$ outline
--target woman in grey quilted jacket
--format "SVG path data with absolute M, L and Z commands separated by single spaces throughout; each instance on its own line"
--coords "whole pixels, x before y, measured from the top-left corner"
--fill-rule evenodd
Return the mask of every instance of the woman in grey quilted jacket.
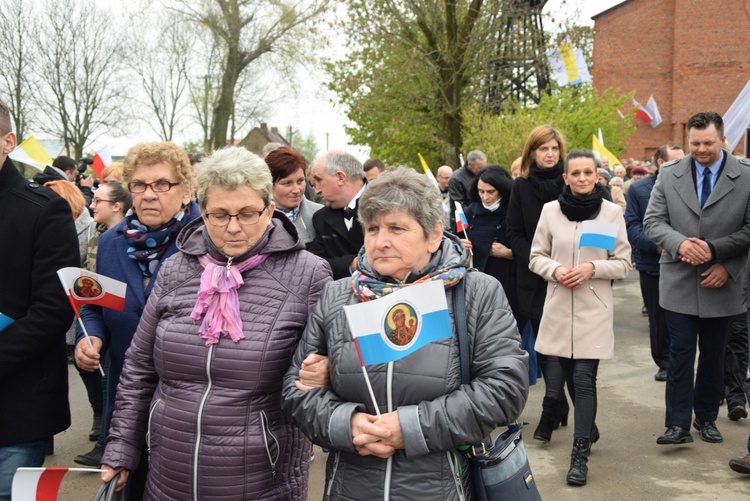
M 198 176 L 201 217 L 185 227 L 178 238 L 178 252 L 164 263 L 125 360 L 103 462 L 105 482 L 120 472 L 120 486 L 139 461 L 141 443 L 147 443 L 150 463 L 145 498 L 151 500 L 306 500 L 310 443 L 281 410 L 281 383 L 308 317 L 332 271 L 325 261 L 305 251 L 294 225 L 286 217 L 273 211 L 271 176 L 263 160 L 242 148 L 225 148 L 203 159 Z
M 443 233 L 441 196 L 426 176 L 401 167 L 384 173 L 369 184 L 359 202 L 359 216 L 365 232 L 365 246 L 358 256 L 357 273 L 327 285 L 309 321 L 284 382 L 284 407 L 313 442 L 330 449 L 326 474 L 325 499 L 340 500 L 475 499 L 468 461 L 455 450 L 460 446 L 477 443 L 499 425 L 512 422 L 520 415 L 528 394 L 528 355 L 523 351 L 514 318 L 498 280 L 479 272 L 466 273 L 466 255 L 458 238 Z M 367 388 L 343 306 L 377 299 L 391 292 L 418 283 L 441 281 L 451 310 L 452 287 L 462 279 L 465 284 L 467 320 L 471 351 L 471 385 L 461 385 L 457 336 L 443 338 L 426 345 L 397 361 L 366 366 L 382 419 L 378 418 Z M 307 390 L 297 379 L 303 360 L 312 353 L 329 356 L 331 387 Z

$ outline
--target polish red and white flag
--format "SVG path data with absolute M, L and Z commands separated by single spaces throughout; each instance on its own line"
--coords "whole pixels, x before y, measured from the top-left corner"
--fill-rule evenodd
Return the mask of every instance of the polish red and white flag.
M 81 268 L 67 267 L 57 271 L 58 276 L 78 317 L 78 310 L 82 305 L 93 304 L 119 311 L 123 311 L 126 297 L 127 284 L 116 280 Z
M 105 181 L 102 179 L 102 171 L 108 166 L 113 163 L 112 157 L 110 152 L 109 147 L 105 146 L 93 157 L 93 161 L 92 168 L 101 182 Z
M 96 473 L 100 473 L 104 471 L 100 469 L 84 468 L 60 468 L 56 467 L 42 468 L 22 468 L 17 469 L 12 482 L 11 499 L 14 501 L 57 501 L 60 485 L 64 476 L 70 471 Z

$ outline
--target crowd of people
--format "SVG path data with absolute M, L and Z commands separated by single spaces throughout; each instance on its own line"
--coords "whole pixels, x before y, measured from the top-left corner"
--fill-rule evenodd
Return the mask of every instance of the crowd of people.
M 311 442 L 328 450 L 325 499 L 476 499 L 471 469 L 461 447 L 479 443 L 497 427 L 515 422 L 522 413 L 539 365 L 545 392 L 533 438 L 547 443 L 573 410 L 574 434 L 567 484 L 586 485 L 590 449 L 601 437 L 596 423 L 598 362 L 614 357 L 614 281 L 625 278 L 634 264 L 639 273 L 657 381 L 666 381 L 666 431 L 657 444 L 691 443 L 691 424 L 708 443 L 723 441 L 715 424 L 721 400 L 726 400 L 730 419 L 746 418 L 748 353 L 745 293 L 750 233 L 750 164 L 723 149 L 723 123 L 717 113 L 699 112 L 688 123 L 689 155 L 673 143 L 658 149 L 649 164 L 608 167 L 589 150 L 567 150 L 563 132 L 544 124 L 531 130 L 520 157 L 506 170 L 473 149 L 459 169 L 441 165 L 435 179 L 373 158 L 363 163 L 344 151 L 325 151 L 310 163 L 290 146 L 270 144 L 259 156 L 240 147 L 226 147 L 193 159 L 171 142 L 138 143 L 103 173 L 100 184 L 71 182 L 77 163 L 60 158 L 30 183 L 6 156 L 16 146 L 7 106 L 0 101 L 0 207 L 13 216 L 0 221 L 0 239 L 14 238 L 15 246 L 0 246 L 0 335 L 3 339 L 0 359 L 0 501 L 9 500 L 12 475 L 19 466 L 41 466 L 51 437 L 70 426 L 66 343 L 85 386 L 93 414 L 91 451 L 74 458 L 80 464 L 103 467 L 102 479 L 124 489 L 127 499 L 307 499 Z M 410 354 L 364 368 L 347 307 L 382 299 L 395 292 L 433 282 L 441 283 L 453 335 L 432 341 Z M 55 272 L 66 266 L 81 267 L 128 284 L 123 311 L 88 304 L 79 311 L 88 335 L 77 324 Z M 383 344 L 405 345 L 420 335 L 416 310 L 406 304 L 392 311 L 393 332 L 383 332 Z M 470 346 L 470 384 L 462 384 L 453 295 L 461 286 Z M 750 436 L 747 457 L 730 460 L 731 469 L 750 474 Z M 456 203 L 468 225 L 456 232 Z M 694 387 L 693 370 L 696 346 L 701 349 Z

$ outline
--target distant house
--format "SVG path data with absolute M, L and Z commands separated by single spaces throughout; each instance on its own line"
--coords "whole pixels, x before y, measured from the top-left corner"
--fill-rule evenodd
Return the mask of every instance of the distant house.
M 291 146 L 289 142 L 281 135 L 280 135 L 277 127 L 272 127 L 269 129 L 266 123 L 261 123 L 260 127 L 256 127 L 251 130 L 246 137 L 239 142 L 239 146 L 242 146 L 254 153 L 261 155 L 262 150 L 265 145 L 272 142 L 276 142 L 286 146 Z

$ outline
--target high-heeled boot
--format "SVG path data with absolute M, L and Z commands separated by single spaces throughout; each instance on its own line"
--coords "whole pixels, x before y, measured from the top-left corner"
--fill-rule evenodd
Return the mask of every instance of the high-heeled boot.
M 587 484 L 587 476 L 588 470 L 587 463 L 590 450 L 590 443 L 589 439 L 583 438 L 576 438 L 574 441 L 571 457 L 571 464 L 566 479 L 567 483 L 571 485 L 577 485 L 581 486 Z
M 559 405 L 559 401 L 545 396 L 542 405 L 543 409 L 541 417 L 538 425 L 534 432 L 533 437 L 538 440 L 549 442 L 557 421 Z
M 554 425 L 554 429 L 557 429 L 561 426 L 567 426 L 568 422 L 568 417 L 570 409 L 567 399 L 564 393 L 562 395 L 562 399 L 558 400 L 559 403 Z

